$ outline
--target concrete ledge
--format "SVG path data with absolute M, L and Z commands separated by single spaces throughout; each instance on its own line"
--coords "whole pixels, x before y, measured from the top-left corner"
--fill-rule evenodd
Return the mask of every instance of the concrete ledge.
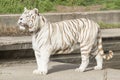
M 79 12 L 65 13 L 45 13 L 41 15 L 44 15 L 48 20 L 48 21 L 52 22 L 56 22 L 64 20 L 72 19 L 81 18 L 85 18 L 86 17 L 93 20 L 97 22 L 102 22 L 106 23 L 119 24 L 120 20 L 120 10 L 115 10 L 111 11 L 101 11 L 87 12 Z M 7 15 L 0 15 L 0 27 L 3 26 L 8 27 L 10 27 L 13 26 L 11 27 L 15 26 L 16 27 L 17 26 L 17 22 L 20 15 L 21 14 L 11 14 Z
M 0 50 L 14 50 L 27 49 L 32 49 L 31 42 L 31 36 L 23 36 L 19 37 L 0 37 Z

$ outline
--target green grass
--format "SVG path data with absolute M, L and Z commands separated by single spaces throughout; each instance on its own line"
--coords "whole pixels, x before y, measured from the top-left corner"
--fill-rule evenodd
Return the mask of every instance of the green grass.
M 98 23 L 102 29 L 106 29 L 115 28 L 120 28 L 120 24 L 109 24 L 101 22 Z
M 8 13 L 12 14 L 21 13 L 23 12 L 23 8 L 26 7 L 30 9 L 35 8 L 35 7 L 38 8 L 40 12 L 45 12 L 54 11 L 56 10 L 56 6 L 58 5 L 71 6 L 87 6 L 85 7 L 92 5 L 101 5 L 104 7 L 100 9 L 103 10 L 107 10 L 120 9 L 120 0 L 0 0 L 0 14 L 10 14 Z
M 37 8 L 41 11 L 39 12 L 46 12 L 52 10 L 54 10 L 54 6 L 52 2 L 49 0 L 0 0 L 0 14 L 7 14 L 12 13 L 13 14 L 18 13 L 22 13 L 25 6 L 26 7 L 29 9 L 32 9 L 36 7 Z

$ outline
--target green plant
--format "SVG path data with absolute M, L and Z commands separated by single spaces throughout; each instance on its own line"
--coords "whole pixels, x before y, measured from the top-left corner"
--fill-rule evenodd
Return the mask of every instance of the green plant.
M 37 8 L 42 12 L 45 12 L 50 11 L 55 9 L 53 3 L 49 0 L 0 0 L 0 12 L 1 14 L 6 13 L 10 13 L 14 14 L 15 13 L 22 13 L 25 6 L 26 7 L 29 9 L 32 9 L 36 7 Z
M 56 10 L 56 6 L 58 5 L 71 6 L 84 6 L 86 7 L 92 5 L 100 5 L 105 7 L 101 8 L 101 10 L 107 10 L 120 9 L 120 0 L 0 0 L 0 14 L 9 14 L 9 13 L 11 14 L 22 13 L 25 6 L 26 7 L 30 9 L 37 8 L 38 8 L 40 12 L 43 12 L 54 11 Z
M 120 24 L 110 24 L 101 22 L 97 23 L 99 24 L 101 28 L 105 29 L 110 28 L 120 28 Z

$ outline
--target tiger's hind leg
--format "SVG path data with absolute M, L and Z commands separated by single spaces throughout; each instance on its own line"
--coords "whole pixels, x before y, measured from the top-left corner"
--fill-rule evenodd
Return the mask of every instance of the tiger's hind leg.
M 84 46 L 86 47 L 81 47 L 81 60 L 82 58 L 81 62 L 81 66 L 80 64 L 79 68 L 76 68 L 75 71 L 80 72 L 84 72 L 89 63 L 89 55 L 91 51 L 91 46 Z
M 82 61 L 80 67 L 75 69 L 75 71 L 80 72 L 84 72 L 89 63 L 89 57 L 84 55 L 81 55 Z
M 103 60 L 102 56 L 98 53 L 95 58 L 97 63 L 97 65 L 93 68 L 96 70 L 101 70 L 102 68 Z

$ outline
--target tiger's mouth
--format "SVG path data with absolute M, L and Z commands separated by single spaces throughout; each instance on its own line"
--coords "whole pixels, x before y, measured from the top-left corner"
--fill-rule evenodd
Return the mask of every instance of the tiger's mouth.
M 29 33 L 33 33 L 35 31 L 32 29 L 33 27 L 23 23 L 18 23 L 19 29 L 21 30 L 25 30 L 31 32 Z
M 22 24 L 20 25 L 26 27 L 24 28 L 28 28 L 30 27 L 26 24 Z
M 20 28 L 21 29 L 23 30 L 24 29 L 29 29 L 29 26 L 28 25 L 23 23 L 20 23 L 18 24 Z

